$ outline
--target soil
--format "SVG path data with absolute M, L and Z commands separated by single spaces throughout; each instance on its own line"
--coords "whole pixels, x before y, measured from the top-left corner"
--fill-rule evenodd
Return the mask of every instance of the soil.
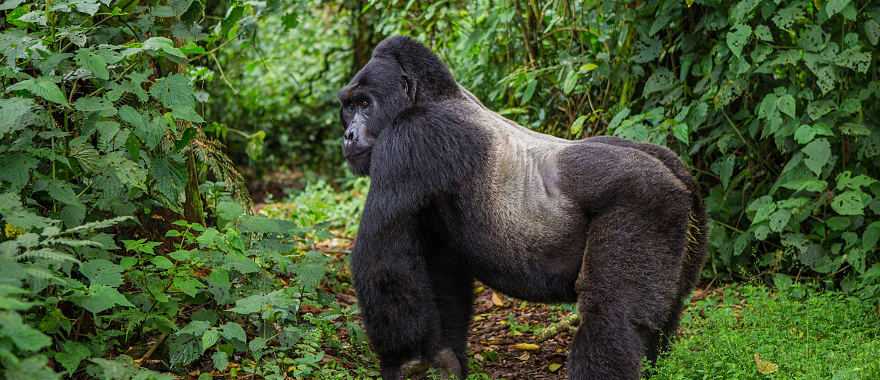
M 484 372 L 490 374 L 495 379 L 567 379 L 565 364 L 569 345 L 573 337 L 571 330 L 563 329 L 556 335 L 542 342 L 536 335 L 546 327 L 570 314 L 570 312 L 559 310 L 547 305 L 528 303 L 502 296 L 485 287 L 478 284 L 477 288 L 479 292 L 476 300 L 474 319 L 472 323 L 469 344 L 472 360 L 477 361 Z M 510 327 L 509 319 L 515 320 L 514 328 Z M 525 331 L 521 328 L 515 326 L 526 326 Z

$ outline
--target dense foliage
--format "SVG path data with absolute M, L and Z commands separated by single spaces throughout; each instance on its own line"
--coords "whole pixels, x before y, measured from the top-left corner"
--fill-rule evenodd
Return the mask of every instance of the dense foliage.
M 301 0 L 280 1 L 110 0 L 0 0 L 0 265 L 0 376 L 7 379 L 77 377 L 116 379 L 169 378 L 161 372 L 319 378 L 375 376 L 354 306 L 342 257 L 352 236 L 367 182 L 350 180 L 341 163 L 336 91 L 368 59 L 372 47 L 385 36 L 402 33 L 420 39 L 440 53 L 463 83 L 494 109 L 528 127 L 567 138 L 609 134 L 666 145 L 679 152 L 699 178 L 711 217 L 711 258 L 705 272 L 706 280 L 810 278 L 876 305 L 880 297 L 880 5 L 870 0 L 824 0 L 497 1 Z M 322 182 L 254 216 L 240 169 L 251 182 L 283 165 L 342 179 L 342 194 Z
M 326 239 L 328 229 L 349 226 L 359 206 L 340 207 L 326 186 L 310 190 L 309 212 L 279 220 L 250 215 L 249 200 L 241 178 L 218 142 L 205 134 L 204 107 L 210 96 L 200 89 L 223 74 L 215 56 L 226 45 L 254 26 L 254 18 L 280 4 L 230 1 L 219 5 L 188 0 L 165 2 L 91 0 L 37 1 L 6 0 L 0 3 L 0 50 L 3 60 L 0 72 L 0 205 L 0 377 L 7 379 L 52 379 L 63 375 L 115 379 L 174 378 L 146 368 L 180 372 L 187 368 L 248 373 L 269 377 L 291 373 L 307 377 L 323 355 L 321 344 L 344 345 L 334 333 L 340 328 L 351 328 L 352 343 L 364 345 L 357 326 L 349 321 L 354 311 L 332 302 L 338 309 L 336 318 L 319 319 L 299 308 L 331 303 L 332 298 L 316 290 L 326 270 L 343 264 L 313 250 L 315 239 Z

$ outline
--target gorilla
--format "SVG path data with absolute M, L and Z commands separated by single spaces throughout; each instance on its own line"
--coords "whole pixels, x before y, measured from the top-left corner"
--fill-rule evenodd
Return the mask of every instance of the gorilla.
M 639 379 L 642 356 L 654 361 L 676 330 L 684 301 L 697 281 L 705 258 L 706 214 L 695 182 L 676 155 L 664 147 L 611 137 L 596 137 L 578 141 L 563 140 L 526 129 L 488 109 L 473 95 L 457 83 L 444 63 L 429 49 L 411 38 L 394 36 L 379 43 L 369 61 L 338 94 L 344 131 L 343 153 L 353 172 L 372 178 L 350 264 L 367 337 L 378 356 L 383 380 L 401 379 L 413 362 L 436 368 L 442 375 L 467 377 L 467 335 L 472 312 L 474 279 L 506 295 L 529 301 L 547 303 L 576 302 L 581 320 L 568 355 L 567 369 L 571 379 Z

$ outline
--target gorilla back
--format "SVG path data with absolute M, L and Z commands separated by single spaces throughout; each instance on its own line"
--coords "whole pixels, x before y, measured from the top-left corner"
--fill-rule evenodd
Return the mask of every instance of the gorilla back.
M 680 160 L 666 148 L 606 136 L 571 142 L 528 130 L 491 111 L 455 82 L 445 65 L 423 45 L 404 37 L 391 37 L 377 46 L 370 61 L 339 94 L 345 130 L 344 153 L 355 172 L 370 175 L 372 181 L 351 262 L 354 282 L 367 331 L 386 380 L 401 378 L 406 362 L 422 361 L 450 375 L 465 377 L 467 368 L 466 339 L 471 313 L 472 283 L 475 278 L 508 295 L 536 302 L 577 302 L 582 319 L 569 354 L 568 366 L 570 379 L 638 379 L 641 356 L 653 360 L 676 330 L 683 300 L 694 287 L 705 256 L 705 212 L 695 183 Z

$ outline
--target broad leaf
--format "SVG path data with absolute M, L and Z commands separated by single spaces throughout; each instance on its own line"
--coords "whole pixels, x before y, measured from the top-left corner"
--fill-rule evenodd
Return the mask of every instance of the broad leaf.
M 7 92 L 21 90 L 25 90 L 30 92 L 33 94 L 51 102 L 63 105 L 68 105 L 68 102 L 62 90 L 50 79 L 46 77 L 37 77 L 39 78 L 28 79 L 18 82 L 7 88 Z

